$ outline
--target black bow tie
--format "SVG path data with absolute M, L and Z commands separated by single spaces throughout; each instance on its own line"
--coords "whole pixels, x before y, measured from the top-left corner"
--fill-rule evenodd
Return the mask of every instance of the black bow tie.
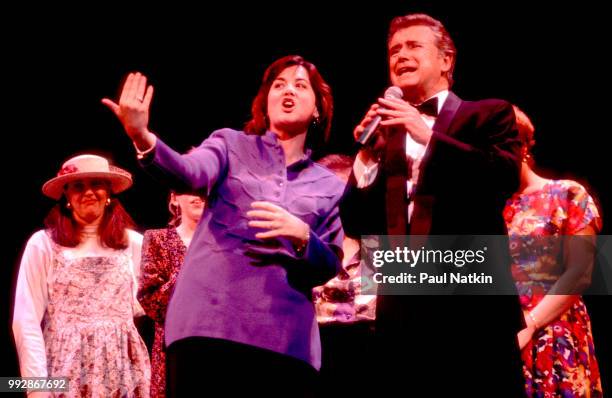
M 420 113 L 426 115 L 436 117 L 438 116 L 438 97 L 434 97 L 430 99 L 419 105 L 415 106 Z

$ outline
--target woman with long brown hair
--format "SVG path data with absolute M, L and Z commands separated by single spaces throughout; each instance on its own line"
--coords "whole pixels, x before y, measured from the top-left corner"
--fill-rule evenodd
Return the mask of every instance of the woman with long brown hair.
M 86 154 L 73 157 L 64 163 L 57 176 L 44 183 L 43 194 L 58 201 L 45 219 L 46 228 L 37 232 L 29 239 L 22 258 L 18 276 L 13 321 L 13 330 L 19 357 L 22 377 L 67 377 L 69 382 L 66 397 L 103 397 L 114 396 L 149 397 L 150 367 L 147 349 L 135 326 L 133 317 L 144 314 L 136 299 L 137 282 L 142 236 L 131 229 L 133 221 L 114 196 L 132 186 L 131 174 L 121 169 L 110 165 L 107 159 L 96 155 Z M 48 396 L 48 393 L 32 392 L 29 397 Z

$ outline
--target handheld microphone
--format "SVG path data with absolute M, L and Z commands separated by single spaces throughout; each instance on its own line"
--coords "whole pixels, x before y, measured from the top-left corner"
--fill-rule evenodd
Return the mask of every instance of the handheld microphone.
M 376 131 L 382 119 L 378 114 L 365 128 L 361 135 L 356 142 L 362 145 L 367 145 L 370 140 Z M 385 91 L 384 96 L 385 99 L 393 99 L 391 98 L 402 99 L 403 97 L 403 92 L 399 87 L 395 86 L 391 86 Z

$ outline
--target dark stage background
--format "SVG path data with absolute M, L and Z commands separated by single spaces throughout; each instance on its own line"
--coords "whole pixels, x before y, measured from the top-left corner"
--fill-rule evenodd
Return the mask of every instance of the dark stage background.
M 486 6 L 463 2 L 452 6 L 409 1 L 360 3 L 312 1 L 243 5 L 233 2 L 192 7 L 180 6 L 137 9 L 99 1 L 93 9 L 54 7 L 8 10 L 2 14 L 3 113 L 2 122 L 4 187 L 3 191 L 4 215 L 1 316 L 8 321 L 1 327 L 5 350 L 0 377 L 19 374 L 9 323 L 19 256 L 29 236 L 42 226 L 42 220 L 54 202 L 42 196 L 41 185 L 55 174 L 63 160 L 78 152 L 97 151 L 134 173 L 135 186 L 120 198 L 141 229 L 163 226 L 167 220 L 166 192 L 138 168 L 133 148 L 114 115 L 99 102 L 103 96 L 115 97 L 127 71 L 143 71 L 155 87 L 150 127 L 177 150 L 188 150 L 219 127 L 241 128 L 249 115 L 250 106 L 266 66 L 279 57 L 297 52 L 316 64 L 333 89 L 336 109 L 329 152 L 351 152 L 352 128 L 387 86 L 386 31 L 391 17 L 417 11 L 442 19 L 452 36 L 458 49 L 454 91 L 465 100 L 496 96 L 518 104 L 532 119 L 537 128 L 535 158 L 549 176 L 574 178 L 587 185 L 603 207 L 605 234 L 610 232 L 609 152 L 603 136 L 609 134 L 605 80 L 609 75 L 604 32 L 609 36 L 601 11 L 586 4 L 535 10 L 536 2 L 492 2 Z M 612 332 L 608 325 L 610 297 L 587 297 L 595 334 L 595 342 L 604 377 L 612 378 Z

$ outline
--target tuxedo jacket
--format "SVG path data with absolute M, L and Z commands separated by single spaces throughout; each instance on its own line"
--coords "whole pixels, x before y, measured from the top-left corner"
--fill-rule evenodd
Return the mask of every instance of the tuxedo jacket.
M 495 234 L 504 235 L 506 231 L 502 213 L 505 202 L 519 187 L 520 157 L 520 145 L 512 105 L 501 100 L 464 101 L 450 92 L 432 129 L 433 133 L 420 165 L 419 176 L 413 196 L 414 206 L 410 224 L 406 223 L 408 201 L 406 197 L 406 181 L 410 167 L 406 162 L 404 137 L 400 137 L 399 144 L 393 147 L 389 145 L 383 154 L 377 176 L 374 182 L 364 189 L 357 189 L 354 174 L 350 180 L 341 207 L 342 222 L 346 234 L 353 237 L 370 234 L 405 235 Z M 401 196 L 391 197 L 389 191 L 395 189 L 403 191 Z M 388 180 L 399 180 L 403 172 L 406 178 L 395 186 Z
M 375 181 L 364 189 L 357 188 L 355 176 L 351 177 L 341 205 L 342 222 L 346 235 L 358 238 L 363 235 L 507 235 L 502 213 L 505 202 L 519 186 L 520 147 L 513 109 L 510 103 L 500 100 L 464 101 L 450 92 L 432 129 L 433 134 L 421 162 L 416 189 L 411 196 L 414 206 L 411 218 L 407 223 L 406 180 L 411 172 L 405 156 L 405 133 L 395 135 L 390 131 Z M 379 367 L 389 374 L 396 370 L 411 374 L 423 381 L 435 383 L 441 395 L 460 394 L 480 397 L 474 388 L 485 380 L 498 386 L 505 393 L 490 396 L 520 396 L 522 392 L 521 364 L 515 335 L 523 326 L 518 296 L 480 296 L 476 295 L 424 296 L 379 295 L 377 302 L 377 331 L 382 345 L 378 351 L 381 355 Z M 512 283 L 509 256 L 503 247 L 501 258 L 496 258 L 495 271 L 497 277 Z M 407 358 L 404 367 L 384 367 L 389 363 Z M 467 365 L 470 361 L 481 364 L 477 373 Z M 443 372 L 448 383 L 439 383 L 439 371 Z

